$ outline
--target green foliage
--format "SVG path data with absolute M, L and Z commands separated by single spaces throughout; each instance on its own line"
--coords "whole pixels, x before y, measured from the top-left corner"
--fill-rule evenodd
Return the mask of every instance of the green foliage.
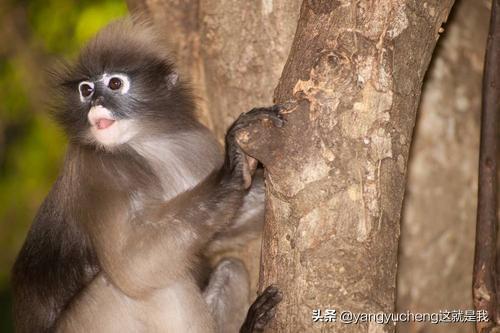
M 40 41 L 42 41 L 46 51 L 51 53 L 66 54 L 73 54 L 91 37 L 102 27 L 111 20 L 126 14 L 126 6 L 124 1 L 116 0 L 94 1 L 86 0 L 70 0 L 66 1 L 60 0 L 39 1 L 35 0 L 28 1 L 28 16 L 33 28 L 33 36 Z
M 8 33 L 0 33 L 0 306 L 7 304 L 1 295 L 7 295 L 9 271 L 39 205 L 48 192 L 57 175 L 63 157 L 66 139 L 60 130 L 49 117 L 47 108 L 42 102 L 46 88 L 43 84 L 49 63 L 56 57 L 74 57 L 83 44 L 111 20 L 125 15 L 127 10 L 125 2 L 121 0 L 38 0 L 14 1 L 10 0 L 0 4 L 0 29 Z M 0 308 L 0 331 L 4 331 L 6 313 L 4 309 Z

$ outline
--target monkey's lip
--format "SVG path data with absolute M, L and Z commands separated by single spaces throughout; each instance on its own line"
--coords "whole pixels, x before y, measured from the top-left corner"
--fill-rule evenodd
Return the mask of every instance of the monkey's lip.
M 89 110 L 88 119 L 94 130 L 103 130 L 107 129 L 113 125 L 116 121 L 116 120 L 111 111 L 100 105 L 98 105 L 93 107 Z
M 94 124 L 97 129 L 100 130 L 106 129 L 113 125 L 115 122 L 115 120 L 113 119 L 103 118 L 99 118 L 95 120 L 95 124 Z

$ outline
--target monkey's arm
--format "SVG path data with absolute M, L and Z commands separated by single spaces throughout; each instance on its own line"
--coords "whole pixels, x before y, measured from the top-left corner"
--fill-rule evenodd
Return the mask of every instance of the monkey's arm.
M 26 240 L 17 258 L 13 269 L 12 276 L 14 319 L 17 332 L 52 332 L 54 323 L 64 308 L 79 291 L 91 280 L 98 270 L 89 244 L 78 228 L 65 213 L 63 206 L 62 180 L 58 180 L 40 208 Z
M 102 269 L 116 286 L 129 296 L 140 297 L 157 288 L 161 288 L 182 277 L 187 277 L 197 254 L 215 234 L 227 226 L 241 206 L 251 178 L 246 156 L 236 142 L 235 136 L 238 130 L 249 125 L 249 123 L 263 119 L 271 119 L 276 126 L 282 126 L 283 122 L 277 110 L 260 109 L 242 115 L 229 130 L 226 139 L 226 161 L 221 170 L 213 173 L 199 185 L 158 206 L 145 207 L 143 214 L 129 221 L 119 208 L 104 210 L 96 223 L 96 227 L 91 229 L 93 239 Z M 109 198 L 117 197 L 111 193 Z M 123 218 L 115 218 L 121 214 Z M 107 199 L 103 202 L 111 202 Z
M 254 174 L 251 187 L 243 199 L 243 204 L 236 213 L 229 226 L 218 233 L 214 237 L 209 243 L 206 250 L 204 250 L 204 254 L 209 257 L 218 253 L 236 249 L 246 244 L 247 242 L 260 236 L 262 232 L 264 217 L 264 207 L 265 191 L 263 171 L 261 168 Z

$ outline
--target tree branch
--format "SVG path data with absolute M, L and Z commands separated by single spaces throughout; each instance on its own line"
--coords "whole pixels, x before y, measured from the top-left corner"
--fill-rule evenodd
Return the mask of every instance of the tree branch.
M 476 310 L 486 310 L 490 318 L 490 322 L 478 322 L 475 327 L 479 333 L 488 332 L 495 326 L 499 324 L 498 301 L 496 286 L 497 272 L 496 273 L 497 222 L 497 161 L 498 123 L 500 79 L 500 0 L 493 0 L 491 13 L 490 28 L 487 44 L 484 71 L 482 101 L 481 135 L 479 165 L 479 178 L 475 257 L 473 277 L 473 299 Z

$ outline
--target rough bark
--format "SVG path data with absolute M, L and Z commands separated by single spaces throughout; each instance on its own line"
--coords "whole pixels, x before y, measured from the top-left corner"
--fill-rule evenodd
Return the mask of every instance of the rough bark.
M 263 0 L 257 1 L 221 0 L 127 0 L 131 11 L 135 13 L 145 13 L 152 16 L 155 22 L 169 38 L 174 57 L 182 73 L 186 74 L 191 80 L 199 99 L 200 118 L 208 127 L 214 130 L 221 142 L 227 128 L 239 114 L 259 105 L 268 105 L 272 103 L 273 92 L 287 58 L 296 28 L 301 0 Z M 240 251 L 231 254 L 243 259 L 251 275 L 252 292 L 256 292 L 260 254 L 260 238 Z
M 267 168 L 267 208 L 261 268 L 261 287 L 275 282 L 284 291 L 284 299 L 278 310 L 275 322 L 269 331 L 286 332 L 324 331 L 349 332 L 393 332 L 393 324 L 379 325 L 372 322 L 355 325 L 344 325 L 337 323 L 312 323 L 312 309 L 336 309 L 339 316 L 341 311 L 390 313 L 394 311 L 399 221 L 405 185 L 406 167 L 409 149 L 422 82 L 442 25 L 454 1 L 427 1 L 424 6 L 417 0 L 343 1 L 303 1 L 297 30 L 290 55 L 275 93 L 276 102 L 297 99 L 298 105 L 287 113 L 288 123 L 283 129 L 274 129 L 270 126 L 255 126 L 240 135 L 240 140 L 249 154 L 261 160 Z
M 436 52 L 424 87 L 409 165 L 408 185 L 403 216 L 398 277 L 398 312 L 437 312 L 444 310 L 472 309 L 471 290 L 471 276 L 474 252 L 474 222 L 476 210 L 481 80 L 489 17 L 489 1 L 463 0 L 456 3 L 439 47 Z M 399 332 L 473 332 L 473 323 L 442 324 L 438 325 L 425 322 L 398 324 Z
M 227 128 L 241 112 L 245 112 L 258 105 L 268 105 L 272 103 L 273 91 L 279 78 L 288 54 L 296 27 L 300 4 L 300 0 L 272 0 L 252 1 L 230 0 L 202 0 L 200 13 L 202 25 L 201 33 L 202 39 L 202 55 L 204 62 L 204 84 L 207 90 L 207 98 L 209 109 L 213 118 L 214 130 L 219 137 L 223 136 Z

